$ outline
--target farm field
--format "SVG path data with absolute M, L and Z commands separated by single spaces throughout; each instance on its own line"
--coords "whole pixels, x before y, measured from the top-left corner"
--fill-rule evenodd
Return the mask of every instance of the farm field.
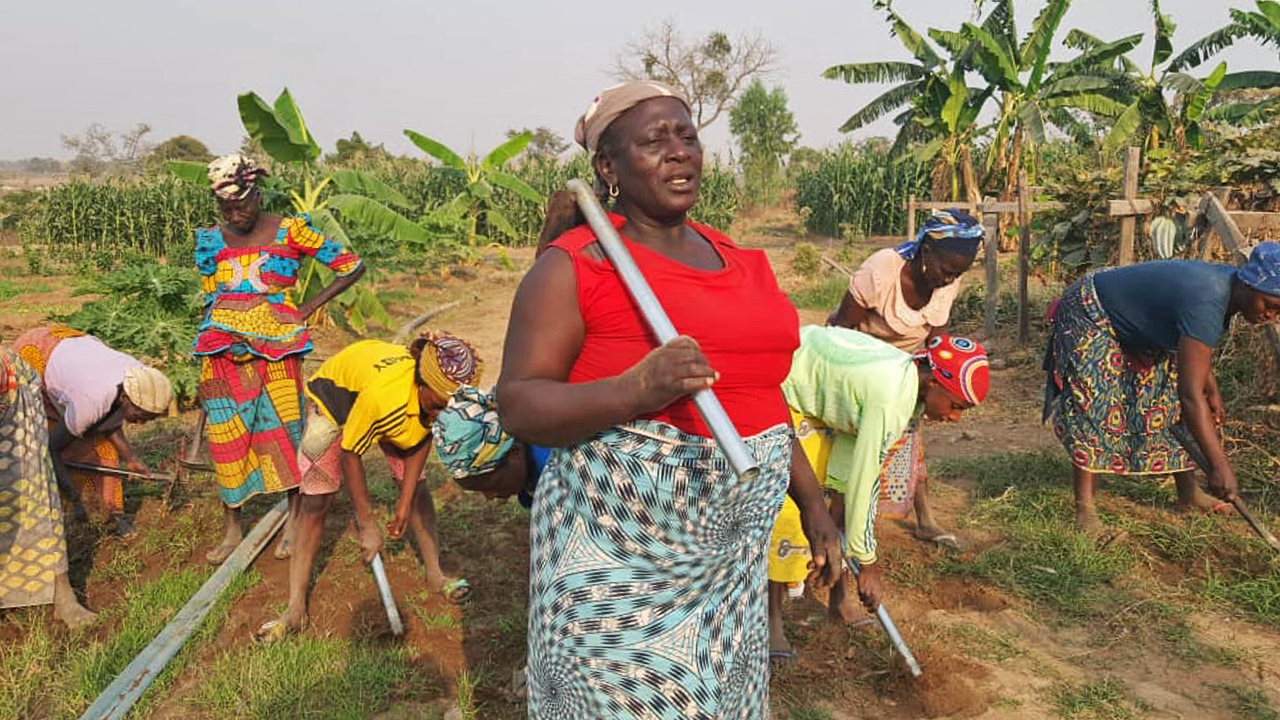
M 993 397 L 958 424 L 927 429 L 930 472 L 943 525 L 955 528 L 966 550 L 956 555 L 912 540 L 909 526 L 890 521 L 880 526 L 888 573 L 887 604 L 926 671 L 922 680 L 911 681 L 878 631 L 848 629 L 828 623 L 822 597 L 789 603 L 786 622 L 800 657 L 773 670 L 773 716 L 780 720 L 949 717 L 1006 718 L 1275 718 L 1280 704 L 1280 566 L 1237 518 L 1175 516 L 1171 483 L 1111 480 L 1100 500 L 1104 518 L 1129 531 L 1127 542 L 1099 550 L 1071 529 L 1069 466 L 1048 429 L 1039 424 L 1039 340 L 1023 349 L 1013 345 L 1010 319 L 1002 315 L 1003 335 L 993 343 Z M 263 552 L 131 714 L 136 718 L 445 718 L 516 719 L 525 709 L 507 693 L 513 671 L 523 665 L 527 568 L 527 517 L 514 502 L 495 504 L 459 491 L 435 464 L 428 469 L 440 516 L 445 570 L 470 579 L 472 602 L 460 608 L 423 589 L 413 548 L 393 541 L 383 555 L 408 629 L 402 641 L 391 636 L 370 575 L 360 562 L 349 504 L 342 500 L 327 521 L 308 632 L 268 647 L 253 645 L 250 633 L 285 605 L 287 563 Z M 211 573 L 202 556 L 219 535 L 220 511 L 211 476 L 195 475 L 179 494 L 190 505 L 168 509 L 157 490 L 127 482 L 127 507 L 140 533 L 131 543 L 109 540 L 93 525 L 72 530 L 73 578 L 102 620 L 83 634 L 62 631 L 47 608 L 0 613 L 0 717 L 75 718 Z M 511 270 L 486 260 L 465 277 L 426 280 L 401 274 L 385 279 L 383 296 L 396 322 L 457 299 L 462 303 L 432 323 L 475 342 L 496 379 L 509 302 L 533 251 L 510 249 Z M 844 285 L 835 271 L 803 272 L 793 267 L 795 239 L 805 233 L 787 212 L 743 215 L 733 235 L 747 245 L 765 248 L 806 322 L 820 322 Z M 25 277 L 22 257 L 0 259 L 0 336 L 7 337 L 77 305 L 63 276 Z M 138 443 L 154 468 L 172 459 L 191 417 L 178 417 L 148 426 Z M 376 503 L 387 516 L 396 493 L 381 459 L 367 460 Z M 318 353 L 329 354 L 351 339 L 339 329 L 318 332 Z M 972 333 L 981 319 L 964 296 L 957 307 L 959 329 Z M 853 243 L 842 260 L 854 264 L 890 239 Z M 1041 307 L 1058 288 L 1033 282 L 1033 300 Z M 809 238 L 823 252 L 834 248 L 828 240 Z M 965 284 L 981 285 L 979 270 Z

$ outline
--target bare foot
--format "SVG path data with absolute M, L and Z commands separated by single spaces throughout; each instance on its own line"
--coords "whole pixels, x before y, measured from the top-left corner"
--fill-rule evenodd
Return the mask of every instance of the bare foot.
M 1196 487 L 1193 496 L 1189 499 L 1179 499 L 1175 507 L 1177 512 L 1183 514 L 1226 514 L 1231 512 L 1232 507 L 1229 503 L 1219 500 Z
M 770 623 L 769 644 L 769 651 L 771 658 L 785 659 L 794 656 L 794 652 L 793 648 L 781 627 L 775 627 L 775 623 Z
M 206 554 L 206 559 L 210 564 L 219 565 L 225 561 L 236 548 L 244 537 L 238 526 L 228 528 L 226 534 L 220 543 Z
M 1091 507 L 1089 508 L 1077 508 L 1076 513 L 1076 522 L 1078 530 L 1092 538 L 1097 539 L 1106 534 L 1107 530 L 1098 517 L 1095 509 Z
M 277 544 L 274 553 L 274 557 L 279 560 L 289 559 L 292 555 L 293 539 L 293 534 L 289 528 L 286 528 L 285 532 L 282 533 L 280 541 Z

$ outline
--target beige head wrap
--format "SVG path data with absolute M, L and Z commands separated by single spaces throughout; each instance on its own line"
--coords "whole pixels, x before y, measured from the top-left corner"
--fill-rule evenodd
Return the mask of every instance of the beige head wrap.
M 159 370 L 145 366 L 138 366 L 125 371 L 123 385 L 125 394 L 139 409 L 152 414 L 158 415 L 167 411 L 172 399 L 172 386 L 168 378 Z
M 250 194 L 256 185 L 259 178 L 269 174 L 252 159 L 240 154 L 232 154 L 212 160 L 207 167 L 207 175 L 211 188 L 216 196 L 224 200 L 241 200 Z
M 678 91 L 662 83 L 655 81 L 634 81 L 611 87 L 601 92 L 578 120 L 575 129 L 575 141 L 592 153 L 596 152 L 600 137 L 612 122 L 629 109 L 648 99 L 663 97 L 673 97 L 689 108 L 688 100 Z

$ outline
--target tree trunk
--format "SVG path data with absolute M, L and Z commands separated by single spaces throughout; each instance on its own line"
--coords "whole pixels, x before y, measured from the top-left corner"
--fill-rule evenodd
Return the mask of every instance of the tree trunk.
M 1019 171 L 1021 170 L 1024 140 L 1024 130 L 1019 126 L 1015 132 L 1012 151 L 1005 177 L 1005 184 L 1001 197 L 1002 201 L 1013 201 Z M 999 219 L 1000 250 L 1005 252 L 1015 250 L 1017 238 L 1010 235 L 1008 231 L 1014 223 L 1014 214 L 1002 213 Z

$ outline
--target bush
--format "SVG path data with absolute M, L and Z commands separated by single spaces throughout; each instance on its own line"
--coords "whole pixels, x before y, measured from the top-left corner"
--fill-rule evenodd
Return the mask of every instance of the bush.
M 199 277 L 194 268 L 180 268 L 150 263 L 127 267 L 95 277 L 77 289 L 76 295 L 97 294 L 103 297 L 87 303 L 75 312 L 57 319 L 76 329 L 95 335 L 111 347 L 162 369 L 173 383 L 176 395 L 183 401 L 195 399 L 198 382 L 198 366 L 191 352 L 202 313 Z
M 792 260 L 792 268 L 798 274 L 808 277 L 815 275 L 820 268 L 821 255 L 816 246 L 808 242 L 800 242 L 795 245 L 795 251 Z

